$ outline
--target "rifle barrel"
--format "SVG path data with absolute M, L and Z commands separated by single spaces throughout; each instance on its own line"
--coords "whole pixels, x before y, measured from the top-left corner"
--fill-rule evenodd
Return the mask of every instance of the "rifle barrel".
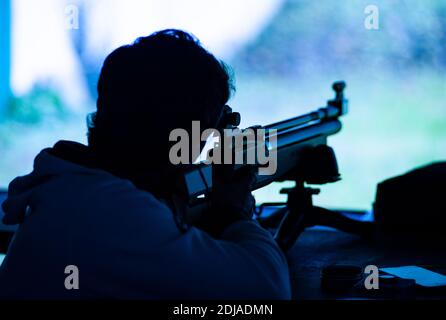
M 321 121 L 337 118 L 342 115 L 338 109 L 332 106 L 328 106 L 320 108 L 316 111 L 310 112 L 310 113 L 285 120 L 265 126 L 264 129 L 274 129 L 279 132 L 309 124 L 312 122 Z

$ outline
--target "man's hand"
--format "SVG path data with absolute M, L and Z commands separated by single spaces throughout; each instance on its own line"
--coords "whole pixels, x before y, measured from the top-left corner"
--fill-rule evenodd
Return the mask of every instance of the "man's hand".
M 255 206 L 255 200 L 251 193 L 254 184 L 256 180 L 256 168 L 253 166 L 247 166 L 235 172 L 230 171 L 223 167 L 215 169 L 221 171 L 214 174 L 213 181 L 213 188 L 211 194 L 211 206 L 209 212 L 207 212 L 203 222 L 202 229 L 215 236 L 219 236 L 223 230 L 233 223 L 239 221 L 252 219 Z

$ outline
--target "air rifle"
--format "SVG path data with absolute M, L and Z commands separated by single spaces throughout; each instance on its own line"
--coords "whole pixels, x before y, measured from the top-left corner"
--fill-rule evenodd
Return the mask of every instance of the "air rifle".
M 252 127 L 256 129 L 263 129 L 274 134 L 276 139 L 276 145 L 273 151 L 269 145 L 269 152 L 277 152 L 277 165 L 275 173 L 270 175 L 258 175 L 253 190 L 257 190 L 274 182 L 295 181 L 295 187 L 281 190 L 281 193 L 288 195 L 288 200 L 285 206 L 268 218 L 258 217 L 259 222 L 266 228 L 273 227 L 278 228 L 275 237 L 281 248 L 288 249 L 294 244 L 298 237 L 307 227 L 315 225 L 325 225 L 337 228 L 348 232 L 359 233 L 365 233 L 367 228 L 364 224 L 348 219 L 336 212 L 313 206 L 312 201 L 312 196 L 319 193 L 318 189 L 310 188 L 306 185 L 322 185 L 340 180 L 337 162 L 333 149 L 327 145 L 327 138 L 339 132 L 343 128 L 339 118 L 347 114 L 348 110 L 348 101 L 344 98 L 345 82 L 337 82 L 332 85 L 335 92 L 335 98 L 328 101 L 326 106 L 307 114 L 261 127 Z M 183 199 L 187 204 L 186 220 L 194 221 L 209 203 L 208 195 L 212 188 L 212 177 L 221 165 L 210 165 L 201 163 L 194 166 L 184 174 L 179 185 Z M 240 114 L 227 110 L 225 128 L 234 128 L 240 124 Z M 234 165 L 232 170 L 237 170 L 244 165 Z M 271 205 L 279 205 L 277 202 Z M 272 137 L 267 136 L 267 140 Z

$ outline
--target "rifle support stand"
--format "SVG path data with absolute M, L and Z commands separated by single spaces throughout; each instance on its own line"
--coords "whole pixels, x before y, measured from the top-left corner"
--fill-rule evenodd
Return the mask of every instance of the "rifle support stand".
M 287 250 L 294 244 L 299 236 L 311 223 L 311 217 L 309 213 L 313 210 L 313 205 L 312 196 L 320 193 L 320 190 L 305 187 L 303 182 L 296 182 L 296 187 L 283 189 L 279 193 L 288 195 L 288 199 L 285 212 L 283 218 L 275 235 L 275 239 L 281 248 Z
M 277 228 L 275 239 L 279 245 L 283 250 L 287 250 L 291 248 L 304 230 L 309 227 L 318 226 L 328 226 L 346 232 L 356 234 L 363 236 L 370 236 L 374 229 L 373 223 L 354 220 L 346 217 L 342 213 L 315 206 L 313 204 L 313 196 L 319 194 L 320 190 L 307 187 L 306 183 L 319 185 L 332 182 L 339 181 L 339 176 L 337 162 L 333 150 L 327 146 L 320 146 L 311 150 L 300 165 L 301 179 L 291 178 L 298 175 L 292 174 L 289 180 L 295 181 L 295 186 L 291 188 L 282 189 L 280 193 L 288 196 L 286 206 L 278 210 L 270 216 L 265 218 L 259 217 L 258 220 L 263 227 L 270 228 Z M 266 206 L 277 206 L 284 205 L 284 203 L 269 203 L 261 205 L 260 210 Z

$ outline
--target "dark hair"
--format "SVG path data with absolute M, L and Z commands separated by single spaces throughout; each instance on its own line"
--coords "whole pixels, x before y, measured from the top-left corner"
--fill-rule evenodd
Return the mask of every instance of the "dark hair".
M 222 109 L 229 99 L 234 88 L 230 73 L 224 63 L 218 60 L 202 46 L 194 36 L 180 30 L 168 29 L 137 39 L 133 44 L 120 47 L 107 57 L 102 68 L 98 84 L 97 112 L 91 115 L 88 128 L 88 140 L 89 146 L 99 158 L 110 166 L 130 166 L 137 171 L 148 165 L 167 165 L 170 146 L 169 133 L 176 128 L 190 129 L 192 120 L 200 120 L 202 128 L 210 128 L 215 126 L 221 114 Z

